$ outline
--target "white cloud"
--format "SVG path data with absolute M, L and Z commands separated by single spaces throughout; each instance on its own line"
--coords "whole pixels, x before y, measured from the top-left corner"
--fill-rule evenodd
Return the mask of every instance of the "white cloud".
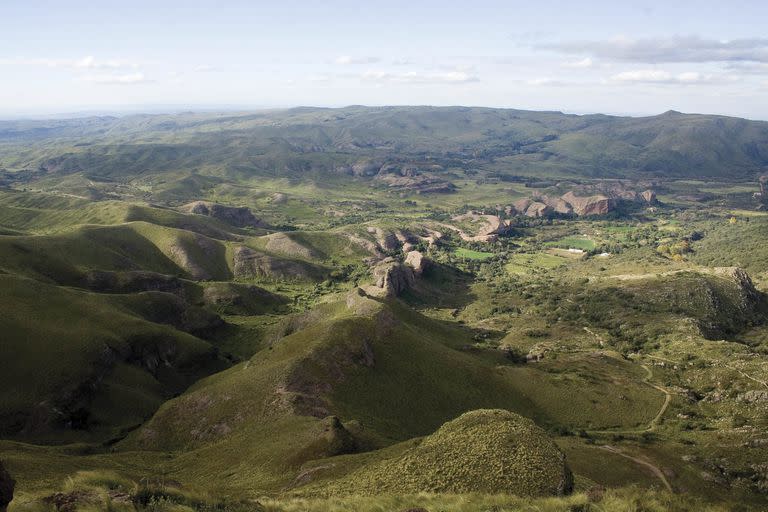
M 530 79 L 525 82 L 527 85 L 538 86 L 559 86 L 568 85 L 566 82 L 546 77 L 540 78 Z
M 42 66 L 54 68 L 67 68 L 81 70 L 132 68 L 135 69 L 139 67 L 138 63 L 129 61 L 114 59 L 98 59 L 92 56 L 87 56 L 77 59 L 28 58 L 20 57 L 5 59 L 0 59 L 0 64 L 8 64 L 38 66 Z
M 733 63 L 728 63 L 725 67 L 726 71 L 747 75 L 761 75 L 768 74 L 768 63 L 740 62 L 735 62 Z
M 396 84 L 433 84 L 437 83 L 454 84 L 473 82 L 479 81 L 478 77 L 465 71 L 429 72 L 418 72 L 414 71 L 406 72 L 372 71 L 367 71 L 361 75 L 361 79 L 368 82 Z
M 728 40 L 705 39 L 698 36 L 674 36 L 676 37 L 636 39 L 621 37 L 610 40 L 594 41 L 576 41 L 541 44 L 534 46 L 539 49 L 555 51 L 560 53 L 588 55 L 599 58 L 619 61 L 649 63 L 718 62 L 768 62 L 768 38 L 751 38 Z
M 193 72 L 203 73 L 217 71 L 217 70 L 218 69 L 211 65 L 206 64 L 202 64 L 193 68 Z
M 130 67 L 137 68 L 138 64 L 130 62 L 126 62 L 118 60 L 98 60 L 92 56 L 86 56 L 71 63 L 65 62 L 64 66 L 74 67 L 80 69 L 115 69 L 125 67 Z
M 594 63 L 591 57 L 586 57 L 586 58 L 572 62 L 568 62 L 564 64 L 565 67 L 576 68 L 590 68 L 594 66 Z
M 334 60 L 335 64 L 342 65 L 349 65 L 370 64 L 379 62 L 381 60 L 377 57 L 369 56 L 358 56 L 356 57 L 347 55 L 343 55 L 338 57 Z
M 722 78 L 709 74 L 704 74 L 697 72 L 691 72 L 673 73 L 664 70 L 648 69 L 621 72 L 610 77 L 610 81 L 620 83 L 636 83 L 693 85 L 694 84 L 711 84 L 722 80 Z
M 120 74 L 109 74 L 87 75 L 82 77 L 82 80 L 89 82 L 100 84 L 120 84 L 124 85 L 145 83 L 150 82 L 142 72 L 136 72 L 138 73 Z

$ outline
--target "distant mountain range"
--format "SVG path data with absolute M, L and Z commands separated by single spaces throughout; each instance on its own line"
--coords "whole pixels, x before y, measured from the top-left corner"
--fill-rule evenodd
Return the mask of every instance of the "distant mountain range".
M 624 117 L 468 107 L 350 107 L 336 109 L 304 107 L 295 109 L 234 113 L 195 113 L 93 117 L 75 119 L 0 121 L 0 167 L 8 172 L 25 171 L 27 180 L 42 175 L 84 173 L 93 178 L 113 178 L 176 171 L 198 171 L 202 174 L 222 176 L 245 174 L 293 177 L 345 172 L 365 162 L 430 163 L 433 171 L 455 167 L 503 175 L 571 177 L 683 178 L 688 177 L 751 179 L 768 169 L 768 122 L 712 115 L 687 114 L 671 111 L 652 117 Z

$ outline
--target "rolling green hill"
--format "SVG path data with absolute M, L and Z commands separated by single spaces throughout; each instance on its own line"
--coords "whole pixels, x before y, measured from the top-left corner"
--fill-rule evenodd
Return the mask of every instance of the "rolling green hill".
M 757 179 L 768 165 L 768 122 L 673 112 L 642 118 L 461 107 L 348 107 L 0 122 L 0 459 L 19 484 L 10 512 L 108 510 L 128 512 L 410 510 L 469 512 L 492 510 L 764 510 L 767 502 L 768 266 L 764 241 L 768 217 Z
M 230 363 L 218 356 L 210 343 L 169 326 L 149 321 L 146 314 L 162 305 L 165 297 L 134 297 L 132 303 L 123 296 L 106 296 L 53 286 L 33 280 L 0 274 L 2 289 L 0 306 L 4 312 L 0 324 L 3 333 L 2 358 L 5 364 L 0 381 L 0 430 L 3 434 L 32 439 L 76 440 L 119 435 L 121 430 L 139 424 L 164 401 L 204 375 L 223 369 Z M 171 315 L 164 315 L 164 322 L 171 322 Z
M 214 114 L 190 114 L 89 118 L 83 120 L 0 122 L 0 166 L 15 171 L 5 176 L 12 181 L 44 182 L 52 176 L 79 175 L 92 180 L 91 190 L 137 186 L 136 180 L 155 183 L 157 198 L 190 197 L 223 181 L 258 176 L 315 179 L 345 171 L 354 164 L 365 160 L 420 162 L 427 158 L 442 167 L 469 167 L 505 174 L 547 175 L 598 177 L 713 177 L 734 179 L 756 176 L 768 163 L 768 123 L 720 116 L 692 115 L 670 112 L 658 116 L 635 118 L 598 115 L 579 116 L 560 113 L 461 107 L 350 107 L 339 109 L 306 108 L 250 113 Z M 173 192 L 161 186 L 165 174 L 183 173 Z M 190 190 L 179 193 L 181 183 Z

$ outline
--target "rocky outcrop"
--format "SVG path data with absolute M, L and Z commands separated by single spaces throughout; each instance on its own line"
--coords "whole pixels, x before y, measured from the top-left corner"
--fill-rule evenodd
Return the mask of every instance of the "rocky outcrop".
M 219 242 L 195 233 L 191 233 L 192 239 L 180 238 L 170 244 L 166 253 L 169 258 L 194 279 L 198 281 L 229 277 L 220 273 L 211 262 L 224 255 L 224 247 Z
M 384 252 L 389 252 L 398 250 L 400 246 L 400 242 L 396 234 L 392 232 L 386 231 L 378 227 L 368 227 L 367 229 L 368 233 L 375 235 L 379 249 Z
M 376 176 L 377 180 L 384 182 L 391 188 L 405 192 L 415 192 L 416 194 L 437 193 L 450 193 L 454 192 L 456 188 L 454 184 L 444 179 L 431 176 L 421 175 L 408 175 L 404 176 L 397 174 L 386 173 L 382 174 L 381 173 Z
M 510 213 L 519 213 L 524 214 L 533 201 L 529 198 L 523 198 L 514 202 L 511 209 Z
M 278 254 L 305 259 L 317 259 L 321 256 L 310 247 L 303 245 L 292 238 L 290 234 L 284 233 L 274 233 L 264 237 L 267 241 L 265 247 L 267 251 Z
M 517 200 L 513 205 L 503 208 L 507 215 L 517 214 L 532 217 L 542 217 L 554 214 L 583 216 L 587 215 L 604 215 L 615 209 L 618 203 L 630 203 L 650 205 L 657 202 L 655 191 L 651 188 L 647 188 L 641 194 L 623 182 L 602 183 L 591 185 L 579 185 L 571 183 L 557 183 L 558 187 L 570 186 L 571 190 L 561 196 L 550 196 L 542 194 L 537 194 Z
M 356 163 L 351 167 L 351 171 L 353 175 L 358 176 L 371 176 L 376 175 L 379 171 L 382 164 L 379 162 L 369 160 L 365 160 Z
M 278 192 L 277 192 L 273 194 L 272 194 L 270 198 L 272 204 L 285 204 L 288 200 L 288 198 L 286 194 Z
M 253 215 L 250 209 L 246 207 L 233 207 L 205 201 L 195 201 L 182 207 L 182 211 L 193 214 L 209 216 L 236 227 L 264 227 L 264 223 Z
M 224 325 L 224 321 L 216 314 L 204 308 L 190 304 L 179 296 L 169 293 L 149 291 L 141 293 L 139 302 L 128 300 L 124 306 L 141 317 L 154 323 L 171 325 L 178 329 L 200 337 L 206 338 Z
M 372 270 L 373 280 L 373 284 L 364 289 L 369 295 L 379 297 L 394 297 L 411 288 L 415 281 L 415 274 L 413 268 L 402 263 L 392 258 L 386 258 L 374 266 Z
M 384 256 L 378 244 L 366 238 L 350 233 L 345 235 L 349 240 L 351 242 L 359 246 L 372 255 L 372 259 L 380 258 Z
M 657 201 L 656 192 L 652 189 L 647 189 L 640 194 L 641 198 L 648 204 L 651 205 L 656 203 Z
M 9 504 L 12 500 L 15 486 L 15 482 L 11 477 L 4 467 L 2 462 L 0 460 L 0 512 L 6 512 Z
M 550 201 L 545 201 L 547 205 L 551 207 L 554 212 L 561 214 L 568 215 L 573 213 L 573 208 L 567 201 L 562 198 L 556 198 Z
M 347 173 L 360 177 L 372 177 L 376 180 L 386 184 L 389 188 L 403 192 L 413 192 L 417 194 L 434 193 L 451 193 L 456 189 L 455 185 L 449 181 L 432 174 L 444 170 L 442 166 L 428 162 L 424 163 L 408 162 L 383 162 L 369 159 L 359 161 L 351 166 L 337 169 L 337 172 Z
M 534 201 L 527 207 L 524 213 L 527 217 L 531 217 L 535 218 L 544 217 L 550 214 L 554 211 L 553 208 L 545 203 L 537 201 Z
M 416 276 L 420 276 L 428 267 L 431 261 L 419 251 L 414 250 L 407 253 L 404 263 L 412 268 Z
M 575 214 L 580 216 L 599 215 L 607 214 L 613 208 L 613 201 L 608 197 L 602 194 L 583 197 L 577 196 L 572 191 L 563 195 L 562 199 L 571 205 Z
M 496 239 L 498 235 L 506 233 L 509 229 L 509 224 L 498 216 L 494 215 L 483 214 L 475 212 L 471 212 L 451 218 L 462 227 L 456 229 L 459 233 L 462 239 L 466 241 L 492 241 Z
M 203 295 L 203 300 L 206 305 L 226 314 L 245 315 L 256 315 L 271 311 L 288 302 L 286 298 L 254 285 L 225 282 L 217 282 L 206 285 Z
M 233 269 L 235 278 L 247 278 L 264 277 L 285 280 L 294 280 L 315 279 L 321 277 L 322 273 L 321 269 L 305 262 L 273 257 L 245 246 L 239 246 L 233 250 Z
M 763 301 L 763 294 L 756 289 L 750 276 L 744 269 L 737 267 L 716 267 L 712 270 L 715 275 L 719 275 L 733 280 L 736 284 L 739 296 L 737 305 L 741 311 L 746 313 L 756 310 Z

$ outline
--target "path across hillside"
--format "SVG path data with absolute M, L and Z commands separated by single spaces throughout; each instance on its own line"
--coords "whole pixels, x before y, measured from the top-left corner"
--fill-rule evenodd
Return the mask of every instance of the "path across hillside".
M 647 432 L 651 432 L 655 430 L 668 407 L 671 401 L 672 397 L 671 393 L 665 388 L 649 381 L 653 378 L 652 370 L 646 364 L 641 364 L 647 373 L 646 377 L 642 381 L 665 395 L 664 402 L 656 415 L 649 423 L 647 427 L 639 429 L 615 430 L 587 430 L 587 433 L 594 434 L 641 434 Z
M 662 470 L 647 460 L 642 459 L 629 455 L 614 447 L 609 445 L 604 445 L 599 447 L 600 448 L 628 459 L 640 465 L 647 467 L 664 485 L 670 492 L 674 492 L 672 487 Z

